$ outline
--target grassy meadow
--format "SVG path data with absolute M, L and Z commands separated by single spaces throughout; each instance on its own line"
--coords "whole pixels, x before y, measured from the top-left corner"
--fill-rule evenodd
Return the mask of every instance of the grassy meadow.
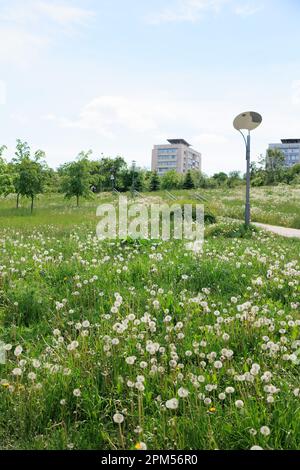
M 300 332 L 300 241 L 282 238 L 260 231 L 241 233 L 238 222 L 228 221 L 222 217 L 243 218 L 243 187 L 231 190 L 199 191 L 207 199 L 206 208 L 220 217 L 215 225 L 207 226 L 203 254 L 194 254 L 180 241 L 100 241 L 95 237 L 97 203 L 113 200 L 110 194 L 98 196 L 75 209 L 74 201 L 66 201 L 59 195 L 42 196 L 37 202 L 34 214 L 30 217 L 28 201 L 21 201 L 21 208 L 16 211 L 14 198 L 0 199 L 0 336 L 7 359 L 5 364 L 0 364 L 0 449 L 209 449 L 300 449 L 300 393 L 299 386 Z M 253 221 L 300 228 L 300 187 L 254 188 L 253 193 Z M 192 200 L 196 191 L 175 191 L 183 200 Z M 158 201 L 166 195 L 161 193 L 144 195 L 146 201 Z
M 19 211 L 15 211 L 15 196 L 12 195 L 4 199 L 0 199 L 0 225 L 21 226 L 26 218 L 26 225 L 33 225 L 47 223 L 53 223 L 64 226 L 82 222 L 82 216 L 85 221 L 95 222 L 95 214 L 97 205 L 104 202 L 109 202 L 113 199 L 111 194 L 105 193 L 100 195 L 95 195 L 93 199 L 86 201 L 82 201 L 78 210 L 74 207 L 74 201 L 65 200 L 64 195 L 54 194 L 40 195 L 35 203 L 38 210 L 30 218 L 28 209 L 30 204 L 29 200 L 23 199 Z M 300 229 L 300 186 L 279 185 L 275 187 L 251 188 L 251 202 L 252 206 L 251 213 L 253 222 L 257 222 Z M 243 221 L 244 215 L 245 193 L 245 186 L 240 186 L 233 188 L 223 188 L 207 190 L 202 189 L 196 190 L 172 190 L 171 194 L 181 200 L 194 203 L 201 202 L 194 197 L 198 194 L 204 197 L 205 209 L 220 217 L 226 217 Z M 162 200 L 171 201 L 163 190 L 153 193 L 142 193 L 148 201 L 158 202 Z

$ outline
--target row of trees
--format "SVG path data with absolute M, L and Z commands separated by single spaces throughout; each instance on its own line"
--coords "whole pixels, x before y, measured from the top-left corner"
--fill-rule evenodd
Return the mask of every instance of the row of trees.
M 16 206 L 19 207 L 19 200 L 21 196 L 31 199 L 31 210 L 33 212 L 35 196 L 44 192 L 61 192 L 68 198 L 75 197 L 79 206 L 80 197 L 89 198 L 94 193 L 115 189 L 122 193 L 134 189 L 138 191 L 149 191 L 202 188 L 233 187 L 244 184 L 244 177 L 238 172 L 232 172 L 228 174 L 221 172 L 209 177 L 198 171 L 190 171 L 185 175 L 181 175 L 174 171 L 170 171 L 160 177 L 157 173 L 138 168 L 130 168 L 122 157 L 113 158 L 104 158 L 97 160 L 91 160 L 92 152 L 81 152 L 73 162 L 64 164 L 55 171 L 48 166 L 45 160 L 45 153 L 41 150 L 32 152 L 27 142 L 17 141 L 15 155 L 8 164 L 3 157 L 6 147 L 0 147 L 0 196 L 7 196 L 11 194 L 16 194 Z M 270 185 L 281 183 L 300 183 L 300 164 L 295 165 L 291 168 L 286 168 L 283 154 L 276 150 L 269 150 L 266 159 L 261 159 L 258 164 L 253 163 L 251 169 L 251 180 L 253 186 Z

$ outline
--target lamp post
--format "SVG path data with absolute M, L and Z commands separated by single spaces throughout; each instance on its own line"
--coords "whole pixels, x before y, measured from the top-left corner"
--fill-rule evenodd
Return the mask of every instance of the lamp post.
M 132 185 L 131 192 L 133 199 L 135 196 L 135 175 L 136 165 L 136 161 L 132 161 Z
M 262 122 L 262 116 L 255 112 L 246 112 L 237 116 L 234 120 L 233 125 L 236 130 L 241 134 L 244 140 L 246 148 L 246 160 L 247 164 L 246 175 L 246 194 L 245 217 L 245 223 L 246 227 L 249 227 L 251 220 L 250 192 L 251 181 L 250 177 L 251 151 L 251 131 L 257 128 Z M 248 133 L 246 137 L 242 131 L 247 129 Z
M 115 190 L 114 185 L 115 178 L 113 174 L 111 174 L 111 177 L 110 177 L 112 185 L 112 192 L 114 192 L 114 188 Z

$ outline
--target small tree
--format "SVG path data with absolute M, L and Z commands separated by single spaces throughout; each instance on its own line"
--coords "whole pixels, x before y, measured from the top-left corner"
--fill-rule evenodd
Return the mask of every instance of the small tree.
M 23 160 L 30 159 L 30 148 L 27 142 L 23 142 L 19 139 L 17 139 L 17 143 L 16 147 L 15 156 L 12 161 L 14 177 L 13 176 L 13 180 L 16 196 L 17 194 L 16 206 L 17 210 L 19 207 L 19 201 L 21 193 L 21 181 L 20 177 L 21 165 L 23 161 Z
M 183 189 L 194 189 L 195 187 L 193 179 L 190 171 L 189 170 L 186 174 L 183 185 Z
M 241 175 L 239 171 L 231 171 L 228 176 L 227 185 L 230 188 L 232 188 L 241 184 L 242 184 L 243 180 L 242 181 Z
M 283 175 L 285 168 L 285 157 L 283 153 L 280 149 L 273 148 L 275 149 L 268 149 L 267 153 L 266 162 L 266 179 L 267 179 L 266 183 L 269 184 L 277 183 L 282 181 Z
M 162 189 L 170 190 L 171 189 L 175 189 L 179 187 L 181 183 L 181 176 L 174 170 L 170 170 L 163 175 L 161 179 L 161 185 Z
M 65 197 L 69 199 L 76 196 L 77 206 L 79 208 L 79 203 L 80 197 L 87 198 L 91 197 L 92 194 L 91 189 L 92 179 L 90 172 L 90 166 L 89 157 L 92 153 L 91 151 L 87 152 L 82 151 L 77 157 L 76 161 L 63 165 L 60 169 L 60 171 L 63 176 L 62 191 L 65 195 Z
M 158 191 L 160 187 L 160 179 L 156 171 L 154 172 L 153 172 L 151 177 L 150 184 L 150 191 Z
M 43 159 L 45 155 L 44 151 L 38 150 L 34 155 L 33 159 L 27 156 L 23 158 L 21 163 L 19 164 L 18 171 L 19 176 L 18 181 L 18 187 L 19 195 L 24 196 L 31 199 L 31 213 L 33 212 L 34 206 L 34 200 L 37 195 L 43 193 L 44 189 L 44 185 L 46 178 L 47 171 L 47 167 Z
M 214 178 L 217 182 L 219 186 L 225 185 L 228 179 L 228 175 L 224 172 L 220 172 L 213 175 L 213 180 Z

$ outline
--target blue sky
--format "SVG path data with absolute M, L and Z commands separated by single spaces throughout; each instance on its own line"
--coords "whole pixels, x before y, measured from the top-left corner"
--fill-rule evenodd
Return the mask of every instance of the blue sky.
M 251 110 L 260 112 L 264 119 L 263 125 L 253 134 L 253 159 L 264 153 L 269 142 L 279 141 L 283 137 L 300 137 L 300 60 L 299 55 L 300 33 L 300 3 L 295 0 L 71 0 L 0 0 L 0 144 L 8 145 L 7 157 L 12 156 L 16 138 L 26 139 L 34 149 L 41 148 L 46 151 L 48 164 L 55 166 L 72 159 L 82 150 L 94 149 L 94 157 L 122 155 L 129 162 L 134 159 L 142 166 L 150 166 L 152 145 L 164 142 L 167 138 L 184 137 L 203 153 L 203 170 L 209 174 L 219 170 L 245 170 L 243 142 L 232 126 L 233 117 L 242 111 Z

